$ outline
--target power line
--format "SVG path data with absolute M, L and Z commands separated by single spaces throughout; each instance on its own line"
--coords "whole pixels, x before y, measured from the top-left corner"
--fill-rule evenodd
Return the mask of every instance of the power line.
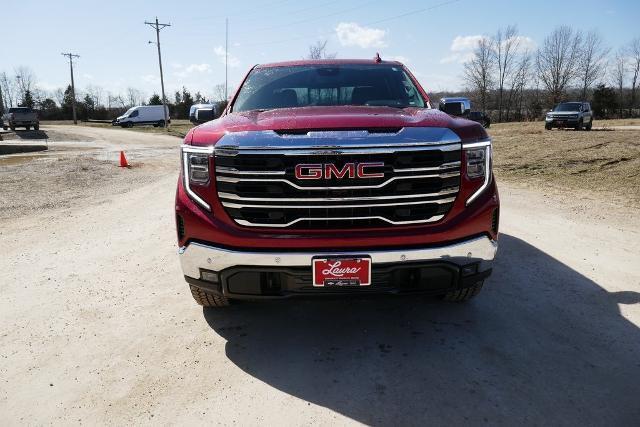
M 77 125 L 76 100 L 75 91 L 74 79 L 73 62 L 73 58 L 79 58 L 80 56 L 76 54 L 70 53 L 60 53 L 64 56 L 68 57 L 70 66 L 71 84 L 72 108 L 72 113 L 73 117 L 74 125 Z
M 150 26 L 156 30 L 156 43 L 157 47 L 159 64 L 161 84 L 162 96 L 163 109 L 164 117 L 164 127 L 168 132 L 169 126 L 169 122 L 167 114 L 167 105 L 164 86 L 163 73 L 161 54 L 160 39 L 160 32 L 163 28 L 171 26 L 170 24 L 159 23 L 157 16 L 154 22 L 149 22 L 145 21 L 145 24 Z M 150 44 L 154 42 L 149 41 Z

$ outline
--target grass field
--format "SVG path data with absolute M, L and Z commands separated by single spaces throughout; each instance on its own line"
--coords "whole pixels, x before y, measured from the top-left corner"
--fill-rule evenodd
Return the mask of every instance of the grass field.
M 559 130 L 545 131 L 543 123 L 519 123 L 495 124 L 489 131 L 494 143 L 494 170 L 499 180 L 507 180 L 538 188 L 578 190 L 584 195 L 592 194 L 598 198 L 602 198 L 624 205 L 640 206 L 640 130 L 599 130 L 577 132 L 573 130 Z M 615 121 L 598 121 L 596 125 L 605 127 L 614 126 L 634 125 L 639 120 L 617 120 Z

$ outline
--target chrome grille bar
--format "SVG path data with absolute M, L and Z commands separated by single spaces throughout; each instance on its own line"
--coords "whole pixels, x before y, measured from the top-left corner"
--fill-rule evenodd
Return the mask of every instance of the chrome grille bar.
M 347 217 L 334 217 L 316 218 L 312 217 L 306 218 L 299 218 L 293 221 L 287 223 L 281 224 L 255 223 L 240 219 L 235 220 L 238 224 L 247 226 L 273 228 L 283 228 L 288 227 L 302 221 L 334 221 L 357 220 L 370 220 L 372 219 L 384 221 L 393 225 L 406 225 L 426 223 L 436 222 L 442 219 L 445 215 L 437 215 L 427 219 L 404 221 L 393 221 L 381 216 L 369 216 Z
M 242 204 L 222 201 L 222 203 L 225 207 L 234 208 L 260 208 L 283 209 L 317 209 L 340 208 L 354 208 L 377 207 L 400 206 L 411 205 L 444 204 L 451 203 L 455 200 L 455 196 L 450 198 L 419 201 L 410 202 L 394 203 L 366 204 L 340 205 L 268 205 Z
M 333 197 L 293 198 L 269 198 L 247 197 L 240 196 L 236 194 L 223 192 L 219 192 L 218 196 L 223 199 L 246 201 L 282 202 L 308 202 L 341 201 L 357 201 L 380 200 L 388 200 L 405 199 L 420 198 L 435 197 L 445 195 L 458 193 L 460 187 L 451 187 L 451 188 L 434 193 L 404 195 L 388 196 L 372 196 L 350 197 Z
M 378 185 L 350 186 L 334 186 L 308 187 L 300 186 L 285 179 L 270 179 L 248 178 L 236 178 L 221 176 L 216 177 L 217 181 L 233 183 L 244 182 L 262 182 L 266 183 L 273 182 L 280 182 L 285 183 L 296 189 L 303 190 L 339 190 L 362 189 L 377 189 L 382 188 L 394 181 L 399 180 L 433 178 L 446 178 L 455 177 L 460 175 L 459 170 L 454 172 L 450 172 L 437 174 L 423 175 L 399 176 L 393 177 Z

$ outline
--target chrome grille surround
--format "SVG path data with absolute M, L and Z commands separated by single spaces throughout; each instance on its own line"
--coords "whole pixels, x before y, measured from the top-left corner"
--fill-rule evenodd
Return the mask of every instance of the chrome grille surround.
M 311 131 L 304 134 L 283 134 L 272 131 L 259 131 L 228 133 L 215 145 L 215 175 L 219 200 L 230 217 L 239 225 L 253 227 L 308 229 L 328 227 L 353 229 L 429 223 L 440 221 L 447 214 L 456 199 L 460 183 L 461 140 L 454 132 L 446 128 L 416 128 L 408 127 L 394 133 L 369 133 L 365 131 Z M 294 176 L 295 164 L 307 163 L 334 164 L 338 167 L 347 163 L 384 162 L 379 172 L 384 172 L 384 178 L 299 180 Z

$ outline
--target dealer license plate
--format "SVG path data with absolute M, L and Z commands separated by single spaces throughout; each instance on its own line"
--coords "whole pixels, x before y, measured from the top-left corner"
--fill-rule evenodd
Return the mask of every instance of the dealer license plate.
M 370 285 L 371 281 L 371 259 L 367 257 L 359 258 L 315 258 L 312 260 L 313 280 L 313 286 L 318 287 L 366 286 Z

